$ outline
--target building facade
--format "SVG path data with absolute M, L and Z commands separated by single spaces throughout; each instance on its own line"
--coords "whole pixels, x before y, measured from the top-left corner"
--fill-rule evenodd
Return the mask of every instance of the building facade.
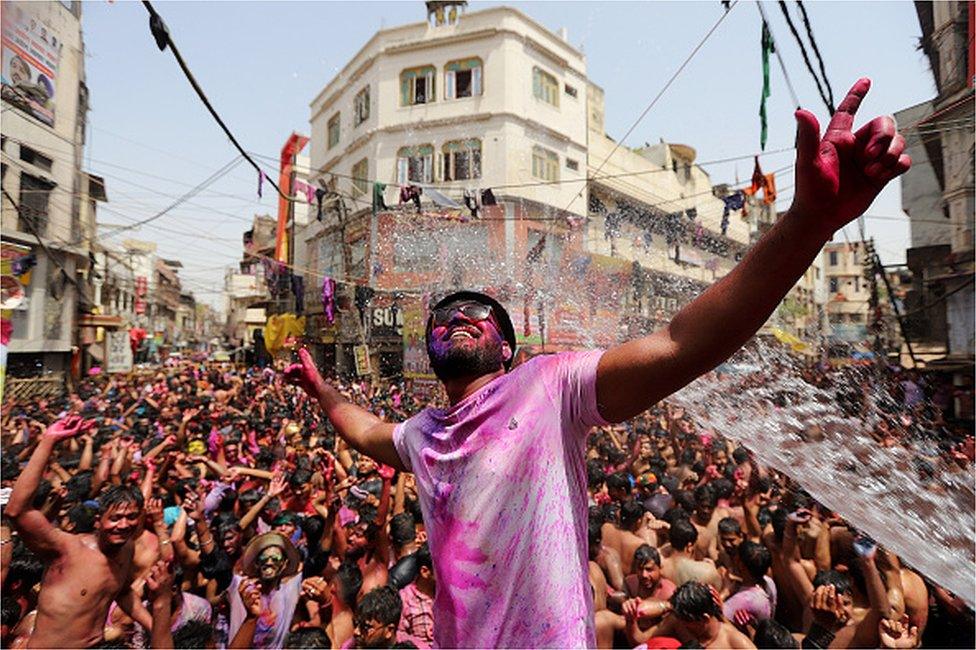
M 955 372 L 958 385 L 971 381 L 974 356 L 974 215 L 976 211 L 973 161 L 976 153 L 973 125 L 974 99 L 974 3 L 955 0 L 935 3 L 915 2 L 922 34 L 919 44 L 929 61 L 937 91 L 935 98 L 895 114 L 900 124 L 907 125 L 906 136 L 914 164 L 902 179 L 902 206 L 910 220 L 911 246 L 906 255 L 913 282 L 906 294 L 906 332 L 917 351 L 915 366 L 933 371 Z
M 23 289 L 24 299 L 3 317 L 13 326 L 8 348 L 8 370 L 13 376 L 69 371 L 72 359 L 79 360 L 78 313 L 88 313 L 93 305 L 89 280 L 91 247 L 95 229 L 93 202 L 104 200 L 104 182 L 81 171 L 88 107 L 88 90 L 85 84 L 85 50 L 81 26 L 82 2 L 68 0 L 60 2 L 4 2 L 2 19 L 4 68 L 2 78 L 3 123 L 2 130 L 2 234 L 5 245 L 17 246 L 12 255 L 33 255 L 36 262 Z

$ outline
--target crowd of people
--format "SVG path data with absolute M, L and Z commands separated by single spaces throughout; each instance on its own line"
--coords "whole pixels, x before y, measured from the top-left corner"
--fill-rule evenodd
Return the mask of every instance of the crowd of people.
M 349 449 L 310 397 L 284 381 L 281 369 L 184 362 L 122 376 L 90 377 L 64 398 L 4 404 L 2 437 L 2 642 L 4 647 L 272 648 L 431 647 L 434 641 L 433 603 L 437 585 L 414 477 Z M 917 572 L 816 501 L 787 476 L 759 465 L 746 449 L 713 432 L 700 431 L 684 409 L 664 402 L 625 424 L 597 427 L 587 439 L 586 477 L 589 501 L 589 577 L 598 647 L 973 647 L 973 613 L 960 598 Z M 429 404 L 402 384 L 350 381 L 337 384 L 345 398 L 390 421 L 402 421 Z M 971 468 L 974 442 L 951 427 L 942 446 L 945 464 Z M 924 391 L 909 407 L 938 408 Z M 899 434 L 887 431 L 878 445 L 898 444 Z M 901 399 L 911 402 L 917 396 L 909 385 Z

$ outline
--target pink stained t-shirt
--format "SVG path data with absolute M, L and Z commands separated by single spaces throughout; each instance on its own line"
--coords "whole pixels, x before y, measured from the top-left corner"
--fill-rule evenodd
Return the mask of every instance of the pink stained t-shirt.
M 448 410 L 429 408 L 395 427 L 393 441 L 403 464 L 415 474 L 435 571 L 434 636 L 437 647 L 595 647 L 592 598 L 587 571 L 587 497 L 585 465 L 586 435 L 593 426 L 606 424 L 597 411 L 595 377 L 601 351 L 539 356 L 494 381 Z

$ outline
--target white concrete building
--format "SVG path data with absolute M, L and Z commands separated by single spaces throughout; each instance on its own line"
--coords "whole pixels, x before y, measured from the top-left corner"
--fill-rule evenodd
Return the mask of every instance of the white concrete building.
M 369 203 L 371 187 L 352 178 L 364 178 L 393 183 L 429 183 L 461 189 L 471 186 L 489 187 L 538 180 L 585 179 L 587 151 L 586 110 L 586 63 L 581 52 L 515 8 L 499 7 L 464 14 L 458 20 L 438 25 L 420 22 L 378 31 L 311 103 L 311 175 L 341 174 L 337 189 Z M 570 211 L 585 215 L 587 195 L 572 201 L 582 184 L 565 184 L 505 189 L 505 194 L 555 206 L 572 205 Z
M 94 214 L 88 201 L 99 193 L 90 191 L 90 177 L 81 171 L 88 103 L 81 22 L 82 2 L 65 0 L 60 2 L 3 2 L 2 137 L 2 233 L 4 241 L 28 247 L 38 256 L 23 305 L 13 313 L 8 365 L 10 375 L 67 370 L 73 346 L 78 344 L 76 323 L 79 310 L 92 306 L 87 277 L 90 263 L 88 257 L 94 230 Z

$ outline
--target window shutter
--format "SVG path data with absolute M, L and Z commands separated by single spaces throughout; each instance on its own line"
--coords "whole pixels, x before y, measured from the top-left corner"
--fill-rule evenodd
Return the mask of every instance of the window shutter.
M 434 74 L 433 70 L 428 70 L 425 75 L 426 83 L 426 92 L 427 96 L 426 98 L 427 102 L 432 102 L 436 100 L 434 85 Z
M 472 68 L 472 96 L 480 96 L 482 93 L 482 69 L 480 65 Z
M 402 185 L 408 184 L 409 159 L 404 157 L 397 158 L 397 182 Z
M 401 105 L 406 106 L 411 104 L 411 95 L 412 79 L 404 75 L 401 79 Z
M 428 183 L 432 182 L 433 162 L 433 154 L 428 154 L 423 157 L 424 163 L 423 176 L 424 182 Z
M 446 72 L 445 79 L 445 99 L 455 99 L 455 72 L 451 70 Z
M 450 180 L 446 168 L 448 156 L 440 153 L 436 153 L 437 165 L 435 175 L 436 180 Z
M 541 72 L 538 69 L 533 69 L 533 93 L 535 97 L 541 98 L 543 97 L 542 88 Z

